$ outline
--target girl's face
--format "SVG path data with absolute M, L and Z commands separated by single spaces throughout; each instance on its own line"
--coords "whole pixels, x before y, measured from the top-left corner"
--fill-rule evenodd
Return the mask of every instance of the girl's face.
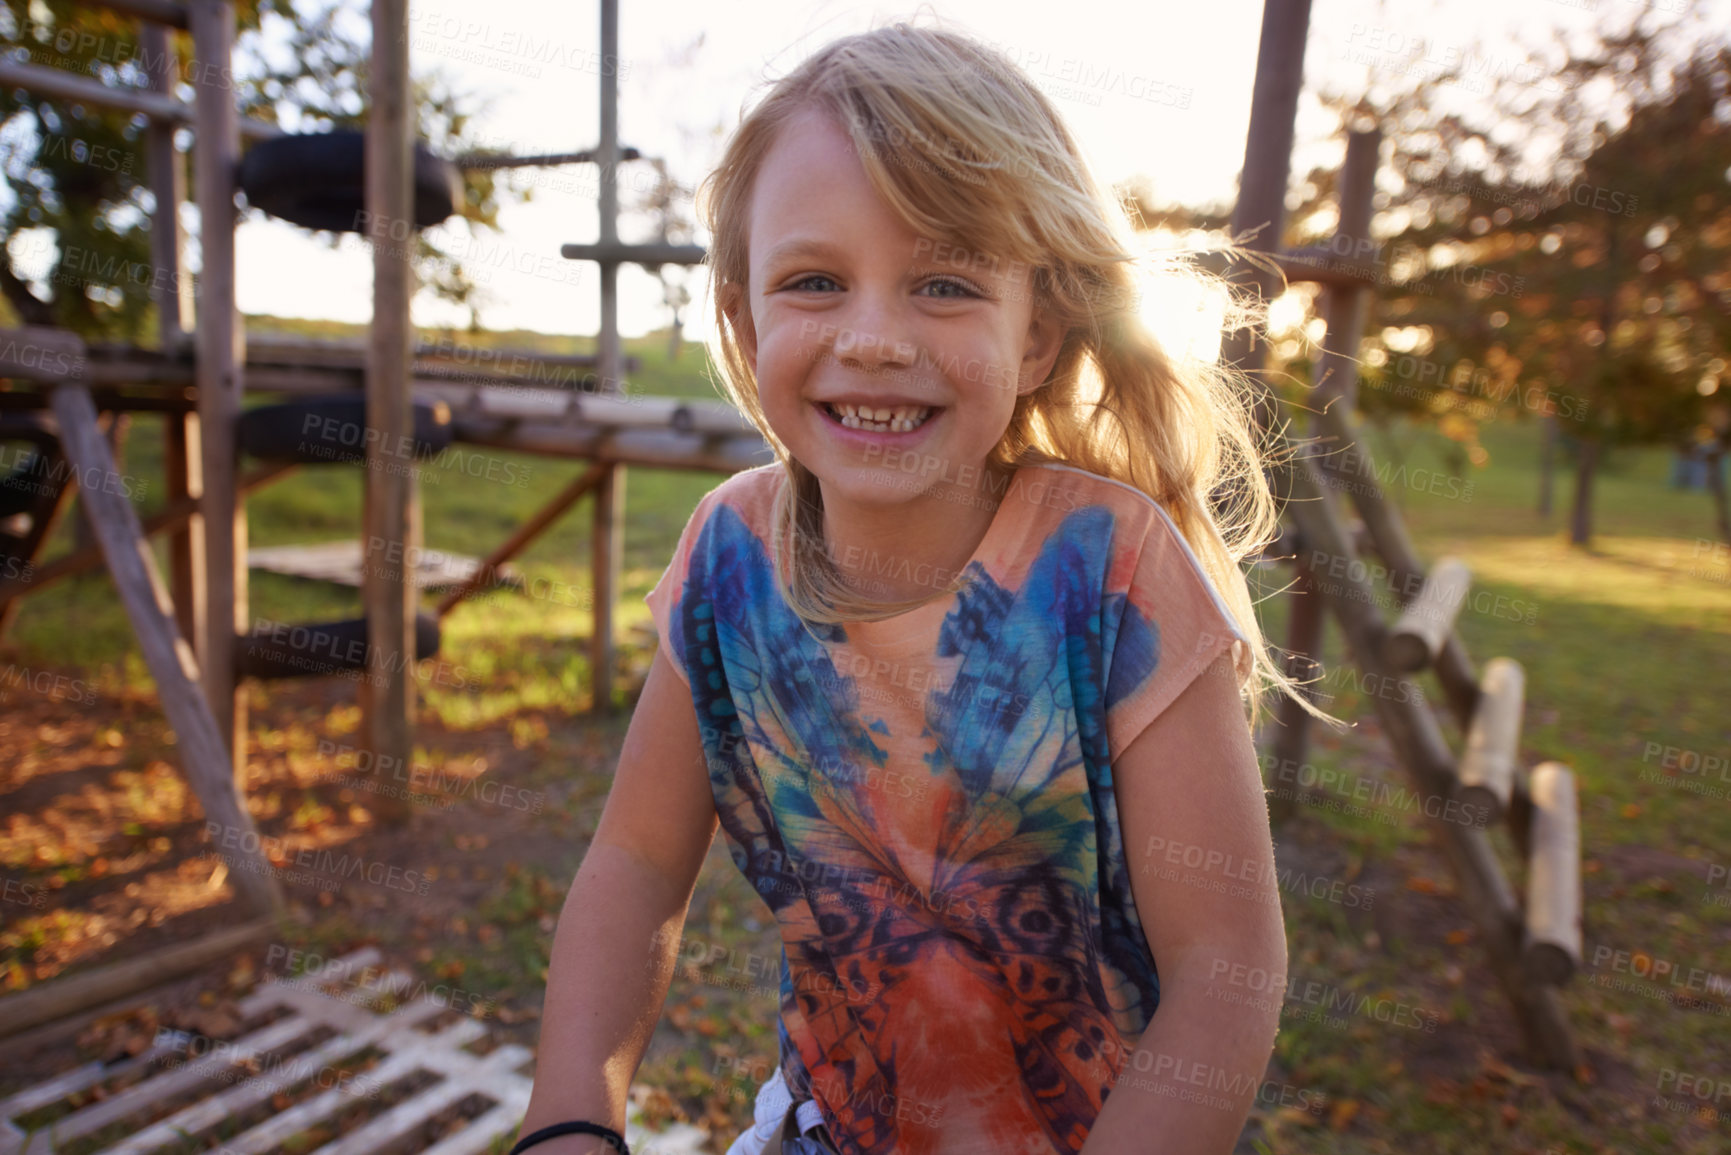
M 1048 376 L 1064 335 L 1032 308 L 1032 270 L 999 254 L 970 254 L 912 232 L 874 191 L 848 136 L 827 115 L 811 110 L 787 123 L 757 173 L 749 226 L 749 290 L 726 307 L 758 384 L 760 403 L 772 428 L 796 459 L 820 479 L 827 503 L 836 499 L 866 504 L 898 504 L 937 488 L 973 488 L 983 464 L 1006 430 L 1017 396 L 1037 388 Z

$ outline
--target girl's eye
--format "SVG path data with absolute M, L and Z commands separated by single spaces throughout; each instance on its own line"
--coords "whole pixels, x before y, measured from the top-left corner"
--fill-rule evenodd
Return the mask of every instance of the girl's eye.
M 823 287 L 839 288 L 834 279 L 826 275 L 820 274 L 813 274 L 804 277 L 792 283 L 788 287 L 794 290 L 819 291 L 828 291 Z
M 972 286 L 964 282 L 950 278 L 938 278 L 926 283 L 921 289 L 928 290 L 944 290 L 930 294 L 942 298 L 961 298 L 979 296 L 978 291 Z

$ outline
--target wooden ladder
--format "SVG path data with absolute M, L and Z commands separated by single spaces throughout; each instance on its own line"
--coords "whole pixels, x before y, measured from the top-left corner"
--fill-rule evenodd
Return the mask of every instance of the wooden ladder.
M 1486 827 L 1452 821 L 1426 807 L 1500 985 L 1512 1003 L 1526 1047 L 1537 1062 L 1573 1072 L 1581 1058 L 1558 992 L 1580 964 L 1582 948 L 1579 814 L 1572 772 L 1559 762 L 1545 762 L 1526 774 L 1517 757 L 1525 676 L 1519 664 L 1508 658 L 1493 659 L 1479 678 L 1453 625 L 1466 599 L 1471 576 L 1462 562 L 1448 557 L 1424 571 L 1396 510 L 1376 482 L 1372 461 L 1338 403 L 1316 415 L 1317 440 L 1298 446 L 1270 471 L 1296 532 L 1294 563 L 1340 624 L 1356 667 L 1380 686 L 1404 683 L 1400 694 L 1369 695 L 1396 756 L 1426 797 L 1443 800 L 1506 825 L 1527 870 L 1524 903 L 1506 880 Z M 1351 475 L 1350 494 L 1363 520 L 1366 539 L 1389 573 L 1402 612 L 1392 627 L 1385 624 L 1367 567 L 1323 480 L 1330 471 Z M 1402 676 L 1431 669 L 1467 740 L 1457 760 L 1421 687 Z

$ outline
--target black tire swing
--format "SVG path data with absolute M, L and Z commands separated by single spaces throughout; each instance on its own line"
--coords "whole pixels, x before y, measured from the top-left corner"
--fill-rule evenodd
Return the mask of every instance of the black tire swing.
M 347 130 L 315 134 L 290 134 L 258 141 L 245 154 L 240 164 L 239 184 L 249 203 L 270 215 L 314 230 L 365 233 L 365 133 Z M 464 192 L 458 167 L 417 143 L 414 148 L 413 226 L 426 229 L 447 219 L 459 210 Z

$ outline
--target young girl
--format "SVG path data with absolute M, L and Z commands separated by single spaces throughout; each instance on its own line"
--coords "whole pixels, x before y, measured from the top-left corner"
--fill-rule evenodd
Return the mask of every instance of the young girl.
M 649 604 L 662 639 L 625 741 L 614 787 L 555 934 L 535 1088 L 523 1130 L 542 1155 L 622 1146 L 627 1090 L 661 1011 L 692 890 L 717 825 L 782 932 L 779 1064 L 730 1155 L 809 1150 L 868 1155 L 1228 1152 L 1258 1092 L 1278 1022 L 1286 954 L 1265 807 L 1244 704 L 1274 673 L 1236 560 L 1271 537 L 1272 512 L 1243 395 L 1225 370 L 1172 364 L 1141 325 L 1123 214 L 1100 193 L 1049 100 L 999 55 L 951 32 L 899 25 L 832 43 L 785 78 L 745 119 L 703 192 L 724 371 L 731 394 L 774 447 L 777 462 L 730 478 L 700 501 Z

